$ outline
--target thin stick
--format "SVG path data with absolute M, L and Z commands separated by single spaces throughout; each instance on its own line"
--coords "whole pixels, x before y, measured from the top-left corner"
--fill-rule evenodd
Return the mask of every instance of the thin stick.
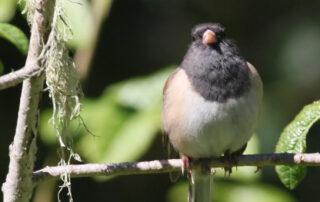
M 41 70 L 41 67 L 37 65 L 26 68 L 24 67 L 18 70 L 7 74 L 0 77 L 0 90 L 5 89 L 10 87 L 15 86 L 22 82 L 24 80 L 31 77 L 39 72 L 40 74 Z
M 58 166 L 46 167 L 33 173 L 33 182 L 37 183 L 44 180 L 52 178 L 57 178 L 62 174 L 66 172 L 73 177 L 106 176 L 115 175 L 123 175 L 146 174 L 164 173 L 181 170 L 182 164 L 181 159 L 170 159 L 168 160 L 159 160 L 140 162 L 135 162 L 96 164 L 84 164 L 78 165 Z M 222 157 L 210 159 L 204 159 L 200 161 L 194 161 L 191 166 L 198 166 L 204 163 L 210 165 L 210 167 L 246 166 L 256 166 L 260 167 L 265 166 L 286 165 L 291 166 L 320 166 L 320 153 L 311 153 L 309 154 L 269 154 L 247 155 L 243 155 L 237 158 L 237 163 L 231 162 Z

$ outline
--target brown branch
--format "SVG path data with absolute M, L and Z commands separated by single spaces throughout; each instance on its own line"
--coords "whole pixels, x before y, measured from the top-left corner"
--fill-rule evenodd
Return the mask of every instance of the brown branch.
M 39 105 L 44 78 L 44 74 L 42 72 L 41 74 L 25 80 L 23 82 L 16 130 L 13 142 L 10 146 L 10 157 L 9 170 L 5 182 L 2 187 L 4 202 L 25 202 L 30 200 L 33 190 L 32 175 L 34 168 L 35 155 L 37 150 L 36 143 L 36 138 L 38 129 L 39 111 Z M 54 7 L 55 0 L 35 0 L 35 11 L 32 24 L 30 42 L 25 68 L 29 70 L 42 64 L 39 58 L 44 45 L 46 43 L 50 28 Z
M 40 71 L 41 67 L 37 65 L 26 68 L 24 67 L 18 70 L 7 74 L 0 77 L 0 90 L 4 89 L 17 85 L 27 78 L 29 78 L 38 72 L 40 73 Z
M 78 165 L 58 166 L 46 167 L 33 173 L 33 182 L 36 183 L 51 178 L 56 178 L 63 174 L 69 174 L 73 177 L 105 176 L 116 175 L 150 174 L 159 173 L 163 173 L 181 170 L 182 162 L 180 159 L 170 159 L 168 160 L 159 160 L 140 162 L 113 163 L 99 164 L 84 164 Z M 237 163 L 231 162 L 222 157 L 210 159 L 206 159 L 199 161 L 194 161 L 192 166 L 198 166 L 204 163 L 213 167 L 242 166 L 256 166 L 260 167 L 265 166 L 286 165 L 291 166 L 320 166 L 320 153 L 311 153 L 309 154 L 269 154 L 247 155 L 243 155 L 237 158 Z

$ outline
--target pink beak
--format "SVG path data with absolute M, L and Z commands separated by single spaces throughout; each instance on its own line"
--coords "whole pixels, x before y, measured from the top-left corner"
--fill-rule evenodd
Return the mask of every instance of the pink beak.
M 208 30 L 205 31 L 202 38 L 203 38 L 202 43 L 206 45 L 210 45 L 215 43 L 217 42 L 217 38 L 215 33 L 212 31 L 208 29 Z

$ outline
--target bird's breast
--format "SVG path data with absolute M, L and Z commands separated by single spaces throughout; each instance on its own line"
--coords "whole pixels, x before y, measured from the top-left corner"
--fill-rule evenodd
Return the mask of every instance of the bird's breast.
M 203 158 L 222 155 L 226 150 L 237 151 L 248 141 L 252 134 L 253 130 L 258 114 L 259 109 L 258 104 L 258 95 L 255 88 L 251 88 L 248 92 L 243 95 L 236 98 L 227 99 L 223 102 L 219 102 L 207 100 L 197 92 L 193 88 L 185 71 L 180 69 L 170 83 L 166 91 L 163 112 L 163 125 L 164 129 L 169 135 L 170 143 L 179 151 L 191 157 L 198 158 Z

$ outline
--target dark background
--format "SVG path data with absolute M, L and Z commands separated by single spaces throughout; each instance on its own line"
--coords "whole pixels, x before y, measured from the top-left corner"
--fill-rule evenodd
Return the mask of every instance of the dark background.
M 261 153 L 272 153 L 282 130 L 305 105 L 319 99 L 320 75 L 320 1 L 295 1 L 291 0 L 273 1 L 262 1 L 248 0 L 244 1 L 180 0 L 114 0 L 108 17 L 102 26 L 89 75 L 83 83 L 84 92 L 86 97 L 96 98 L 100 96 L 105 87 L 110 84 L 136 76 L 146 75 L 173 64 L 178 65 L 186 51 L 190 40 L 190 30 L 195 24 L 205 22 L 218 22 L 225 26 L 229 37 L 236 41 L 244 57 L 255 65 L 261 76 L 264 83 L 264 106 L 260 125 L 257 132 L 260 141 Z M 127 201 L 165 201 L 167 192 L 171 185 L 166 174 L 142 176 L 122 176 L 106 182 L 97 182 L 89 178 L 73 179 L 72 184 L 74 200 L 78 202 L 83 201 Z M 0 178 L 2 183 L 5 178 L 9 162 L 8 153 L 8 146 L 12 142 L 16 123 L 21 85 L 0 91 Z M 320 172 L 319 168 L 308 168 L 308 173 L 304 181 L 294 191 L 286 191 L 298 201 L 320 202 L 319 190 Z M 0 37 L 0 56 L 5 67 L 5 73 L 24 66 L 25 57 L 11 44 Z M 139 160 L 147 160 L 165 158 L 160 135 L 154 142 L 150 150 Z M 315 152 L 320 150 L 319 124 L 315 124 L 308 136 L 308 152 Z M 273 168 L 263 168 L 261 182 L 272 185 L 280 189 L 284 189 L 276 175 Z M 29 27 L 24 19 L 18 11 L 10 23 L 20 27 L 29 37 Z M 39 140 L 38 159 L 35 167 L 40 168 L 49 149 Z M 42 105 L 43 109 L 51 107 L 50 101 L 44 93 Z

